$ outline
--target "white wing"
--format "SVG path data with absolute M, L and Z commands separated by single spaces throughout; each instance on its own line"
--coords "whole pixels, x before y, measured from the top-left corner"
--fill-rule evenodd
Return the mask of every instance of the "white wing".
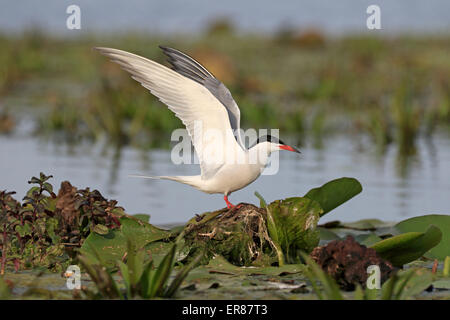
M 184 124 L 190 136 L 200 162 L 202 179 L 209 179 L 224 163 L 224 158 L 227 154 L 242 151 L 234 138 L 227 111 L 221 102 L 217 100 L 209 90 L 200 84 L 158 63 L 134 54 L 117 49 L 96 47 L 98 51 L 120 65 L 131 74 L 133 79 L 139 82 L 161 101 L 169 107 Z
M 237 141 L 243 150 L 246 149 L 241 137 L 240 122 L 240 110 L 227 87 L 195 59 L 176 49 L 163 46 L 159 46 L 168 57 L 168 62 L 172 65 L 172 69 L 182 75 L 199 83 L 205 87 L 223 104 L 227 111 L 232 129 L 235 132 Z

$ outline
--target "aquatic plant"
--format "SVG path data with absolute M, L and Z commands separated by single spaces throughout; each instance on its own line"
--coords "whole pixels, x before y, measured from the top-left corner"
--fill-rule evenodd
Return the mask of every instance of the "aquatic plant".
M 75 255 L 74 248 L 80 247 L 85 239 L 91 232 L 106 233 L 111 229 L 120 227 L 119 217 L 124 215 L 122 208 L 116 206 L 117 202 L 113 200 L 107 201 L 97 190 L 91 191 L 89 189 L 79 190 L 66 181 L 62 183 L 57 196 L 53 191 L 53 186 L 48 182 L 52 177 L 41 173 L 39 177 L 32 177 L 29 183 L 37 185 L 29 189 L 21 204 L 12 197 L 14 192 L 0 191 L 0 232 L 2 236 L 1 259 L 1 273 L 3 274 L 9 265 L 13 265 L 16 271 L 23 268 L 33 268 L 39 266 L 44 266 L 51 270 L 62 270 Z
M 9 290 L 16 284 L 11 281 L 12 270 L 31 269 L 40 276 L 46 269 L 63 271 L 67 265 L 80 263 L 93 281 L 74 293 L 74 298 L 151 299 L 181 296 L 188 297 L 198 281 L 216 281 L 198 295 L 207 294 L 221 286 L 239 286 L 243 292 L 256 283 L 266 289 L 276 283 L 278 289 L 295 287 L 285 297 L 308 298 L 312 288 L 319 299 L 404 299 L 416 296 L 425 290 L 444 290 L 449 287 L 448 279 L 450 260 L 448 256 L 450 215 L 426 215 L 405 220 L 395 224 L 369 219 L 348 223 L 333 221 L 319 225 L 320 218 L 360 193 L 363 186 L 354 178 L 336 179 L 312 189 L 303 196 L 276 200 L 268 205 L 259 193 L 260 207 L 248 204 L 230 209 L 226 208 L 197 215 L 183 225 L 167 230 L 149 224 L 149 215 L 130 216 L 112 200 L 106 200 L 98 191 L 80 190 L 65 181 L 56 195 L 50 182 L 51 176 L 41 175 L 30 180 L 33 185 L 22 203 L 15 200 L 10 192 L 0 192 L 0 253 L 2 270 L 8 278 L 0 278 L 0 297 L 18 297 Z M 381 292 L 363 287 L 368 277 L 364 269 L 371 264 L 380 264 L 382 288 Z M 30 287 L 26 296 L 51 298 L 59 296 L 48 291 Z M 387 265 L 405 269 L 398 273 Z M 189 284 L 184 290 L 177 291 L 183 283 Z M 354 240 L 344 240 L 350 234 Z M 231 288 L 219 292 L 230 292 Z M 311 256 L 320 264 L 315 264 Z
M 376 264 L 380 270 L 380 282 L 384 283 L 390 275 L 398 270 L 393 266 L 391 262 L 382 258 L 379 252 L 372 248 L 368 248 L 364 245 L 359 244 L 350 234 L 344 240 L 334 240 L 323 246 L 317 247 L 312 251 L 310 255 L 315 262 L 330 276 L 337 281 L 339 287 L 347 291 L 353 291 L 357 284 L 361 285 L 365 288 L 368 277 L 367 268 Z
M 348 178 L 341 178 L 328 183 L 321 187 L 312 190 L 303 197 L 292 197 L 267 204 L 260 194 L 256 194 L 260 201 L 260 208 L 249 204 L 243 204 L 238 208 L 230 209 L 223 209 L 198 215 L 190 220 L 183 231 L 185 240 L 193 254 L 200 248 L 206 251 L 205 260 L 217 254 L 223 256 L 233 264 L 241 266 L 253 266 L 277 264 L 281 266 L 290 263 L 300 263 L 299 253 L 303 251 L 310 252 L 318 245 L 320 238 L 319 231 L 316 227 L 320 217 L 358 194 L 363 189 L 357 180 Z
M 347 299 L 354 300 L 401 300 L 408 299 L 419 294 L 431 286 L 433 282 L 433 278 L 430 271 L 423 268 L 414 268 L 404 271 L 400 271 L 394 272 L 390 278 L 384 282 L 380 290 L 375 288 L 371 289 L 367 287 L 364 290 L 361 285 L 357 284 L 353 296 L 347 297 L 342 294 L 336 281 L 316 264 L 312 258 L 304 254 L 303 257 L 306 261 L 307 267 L 304 272 L 310 282 L 317 297 L 321 300 L 343 300 Z
M 120 260 L 116 262 L 120 273 L 121 281 L 115 281 L 112 271 L 108 271 L 107 263 L 103 261 L 101 256 L 94 247 L 89 248 L 95 256 L 95 260 L 89 259 L 88 256 L 81 254 L 78 258 L 80 262 L 89 275 L 96 287 L 96 293 L 84 287 L 83 292 L 91 299 L 105 298 L 116 299 L 114 298 L 127 299 L 137 298 L 152 299 L 157 297 L 172 298 L 180 286 L 191 270 L 198 264 L 202 257 L 200 253 L 188 264 L 181 268 L 173 280 L 169 283 L 170 277 L 175 267 L 175 259 L 179 242 L 172 244 L 169 250 L 157 266 L 152 259 L 146 262 L 146 253 L 144 248 L 138 248 L 133 238 L 129 237 L 127 239 L 126 264 Z

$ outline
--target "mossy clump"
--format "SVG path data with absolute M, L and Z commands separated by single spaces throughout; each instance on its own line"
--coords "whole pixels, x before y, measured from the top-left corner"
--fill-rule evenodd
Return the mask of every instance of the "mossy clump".
M 269 265 L 276 262 L 276 256 L 272 248 L 266 225 L 266 210 L 255 206 L 251 204 L 241 204 L 239 208 L 223 209 L 198 215 L 189 221 L 185 231 L 185 239 L 187 246 L 191 248 L 191 253 L 201 250 L 206 250 L 205 260 L 209 260 L 213 255 L 218 254 L 223 256 L 230 262 L 238 266 L 263 265 Z

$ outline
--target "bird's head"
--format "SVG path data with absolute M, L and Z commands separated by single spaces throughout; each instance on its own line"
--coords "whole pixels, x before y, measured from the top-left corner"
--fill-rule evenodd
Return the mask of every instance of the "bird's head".
M 293 151 L 291 152 L 302 153 L 296 148 L 288 145 L 283 142 L 279 139 L 273 136 L 269 135 L 264 135 L 266 136 L 262 136 L 257 139 L 256 145 L 260 145 L 266 147 L 269 153 L 276 151 L 282 150 Z

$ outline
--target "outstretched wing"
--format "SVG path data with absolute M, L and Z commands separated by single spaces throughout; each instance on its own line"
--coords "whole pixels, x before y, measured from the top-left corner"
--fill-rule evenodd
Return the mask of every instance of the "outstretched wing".
M 158 63 L 134 54 L 117 49 L 97 47 L 95 49 L 115 62 L 131 74 L 133 79 L 139 82 L 161 101 L 169 107 L 184 124 L 190 136 L 200 162 L 202 179 L 208 179 L 224 164 L 220 159 L 221 154 L 240 148 L 234 138 L 226 109 L 208 89 L 197 82 Z
M 227 87 L 196 60 L 184 53 L 178 50 L 169 47 L 159 46 L 168 57 L 168 61 L 172 65 L 172 69 L 184 76 L 193 80 L 207 88 L 224 106 L 227 110 L 231 126 L 236 135 L 236 139 L 242 149 L 245 149 L 240 132 L 240 110 Z

